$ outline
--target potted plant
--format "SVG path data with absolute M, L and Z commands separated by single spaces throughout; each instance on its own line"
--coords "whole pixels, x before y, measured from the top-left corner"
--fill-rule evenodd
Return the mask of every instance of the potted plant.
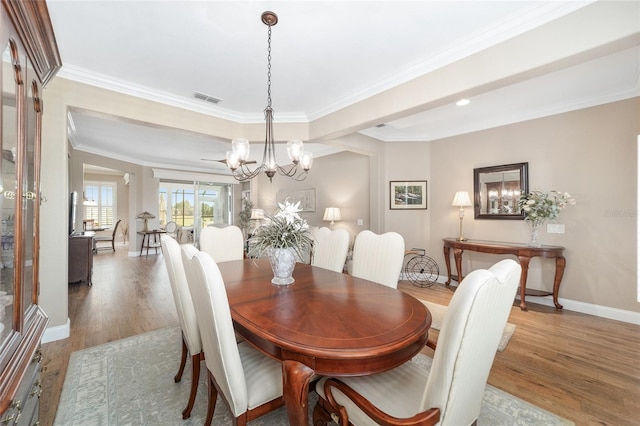
M 300 217 L 300 202 L 293 204 L 286 200 L 284 204 L 278 203 L 279 209 L 277 213 L 268 217 L 268 223 L 257 228 L 250 241 L 249 254 L 252 257 L 268 256 L 274 273 L 273 284 L 286 285 L 294 282 L 292 275 L 297 258 L 302 258 L 304 253 L 310 249 L 312 240 L 306 220 Z

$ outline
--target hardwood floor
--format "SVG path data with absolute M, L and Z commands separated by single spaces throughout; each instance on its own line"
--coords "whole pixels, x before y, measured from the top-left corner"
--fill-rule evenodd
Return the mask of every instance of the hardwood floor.
M 640 421 L 640 326 L 600 318 L 528 303 L 529 311 L 524 313 L 517 307 L 513 307 L 509 320 L 518 326 L 505 352 L 497 353 L 489 380 L 490 384 L 581 425 L 603 424 L 612 425 L 637 425 Z M 164 327 L 177 326 L 175 309 L 162 255 L 127 258 L 126 248 L 118 247 L 116 253 L 102 252 L 94 257 L 93 286 L 69 284 L 69 316 L 71 323 L 71 338 L 43 345 L 43 391 L 40 401 L 40 425 L 47 426 L 53 423 L 71 352 Z M 447 305 L 454 289 L 439 285 L 429 288 L 419 288 L 401 281 L 399 288 L 419 298 Z

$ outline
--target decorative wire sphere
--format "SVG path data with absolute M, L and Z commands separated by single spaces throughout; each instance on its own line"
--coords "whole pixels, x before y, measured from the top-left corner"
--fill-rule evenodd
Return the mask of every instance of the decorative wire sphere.
M 405 269 L 405 276 L 408 281 L 412 282 L 415 286 L 424 287 L 431 287 L 436 283 L 439 275 L 439 269 L 437 263 L 431 258 L 429 256 L 417 255 L 410 259 L 407 263 Z

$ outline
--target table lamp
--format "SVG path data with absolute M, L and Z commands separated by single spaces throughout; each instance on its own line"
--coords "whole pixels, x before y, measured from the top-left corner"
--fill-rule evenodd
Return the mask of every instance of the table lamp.
M 337 207 L 327 207 L 325 210 L 323 220 L 326 221 L 331 221 L 330 226 L 334 225 L 334 221 L 337 221 L 342 220 L 340 209 Z
M 471 200 L 467 191 L 458 191 L 455 195 L 452 204 L 455 207 L 459 207 L 459 217 L 460 221 L 459 228 L 459 237 L 456 239 L 459 241 L 464 241 L 465 239 L 463 235 L 463 227 L 464 207 L 472 206 Z
M 155 218 L 155 216 L 147 211 L 144 211 L 144 212 L 138 215 L 137 218 L 139 219 L 143 219 L 144 221 L 144 232 L 148 232 L 149 231 L 148 226 L 148 219 L 153 218 Z

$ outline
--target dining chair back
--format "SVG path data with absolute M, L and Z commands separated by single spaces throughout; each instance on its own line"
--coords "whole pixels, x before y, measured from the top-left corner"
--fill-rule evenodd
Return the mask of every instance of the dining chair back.
M 388 232 L 380 235 L 368 230 L 363 230 L 356 237 L 353 250 L 352 271 L 352 275 L 356 277 L 365 279 L 389 286 L 393 288 L 397 288 L 398 281 L 402 267 L 405 247 L 403 237 L 399 234 L 395 232 Z
M 93 239 L 93 251 L 96 252 L 102 249 L 107 249 L 110 247 L 98 247 L 99 243 L 107 242 L 111 242 L 111 248 L 115 253 L 115 239 L 118 227 L 121 221 L 122 220 L 118 220 L 115 225 L 111 236 L 95 236 Z
M 186 407 L 183 411 L 183 420 L 189 417 L 195 401 L 200 372 L 200 365 L 202 349 L 202 344 L 196 316 L 182 261 L 181 247 L 175 239 L 167 235 L 161 235 L 161 241 L 162 251 L 176 308 L 177 315 L 182 337 L 182 353 L 179 370 L 174 379 L 175 383 L 180 381 L 186 364 L 187 353 L 191 354 L 192 374 L 190 396 Z M 194 246 L 184 247 L 192 254 L 197 250 Z
M 204 227 L 200 232 L 199 245 L 200 250 L 209 254 L 216 263 L 234 260 L 241 260 L 244 256 L 244 237 L 240 228 L 236 226 L 230 225 L 222 228 L 211 226 Z
M 343 229 L 338 229 L 332 230 L 326 227 L 320 227 L 314 235 L 312 259 L 311 265 L 338 272 L 343 272 L 348 252 L 349 242 L 349 233 Z
M 332 412 L 339 416 L 342 424 L 349 422 L 356 425 L 380 423 L 384 420 L 385 424 L 394 425 L 404 420 L 403 425 L 417 424 L 470 425 L 477 421 L 489 373 L 519 285 L 521 266 L 511 258 L 499 262 L 488 270 L 476 270 L 467 275 L 458 287 L 451 300 L 440 331 L 431 367 L 429 372 L 416 362 L 409 362 L 383 373 L 355 378 L 321 379 L 316 388 L 321 398 L 314 412 L 314 425 L 325 424 L 330 421 Z M 368 408 L 367 404 L 380 410 L 382 414 Z M 338 405 L 344 406 L 344 410 L 340 411 Z
M 230 309 L 223 279 L 216 263 L 208 253 L 200 251 L 191 255 L 183 249 L 183 261 L 189 286 L 198 320 L 208 374 L 209 401 L 205 426 L 212 422 L 218 391 L 238 424 L 244 424 L 284 404 L 281 364 L 258 351 L 245 341 L 237 344 Z
M 177 223 L 174 221 L 170 221 L 168 222 L 167 222 L 164 228 L 164 230 L 168 236 L 171 236 L 172 238 L 176 238 L 178 229 Z

